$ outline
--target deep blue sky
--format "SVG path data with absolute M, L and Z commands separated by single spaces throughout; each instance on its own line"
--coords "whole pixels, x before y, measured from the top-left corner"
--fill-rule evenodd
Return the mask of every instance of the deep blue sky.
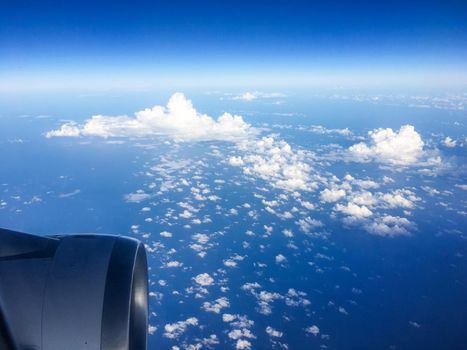
M 212 85 L 265 85 L 322 84 L 382 83 L 459 85 L 467 82 L 467 1 L 310 1 L 278 0 L 266 1 L 89 1 L 85 0 L 49 1 L 1 1 L 0 21 L 0 89 L 5 90 L 6 83 L 12 89 L 55 87 L 82 87 L 90 85 L 100 88 L 124 87 L 141 88 L 163 84 Z

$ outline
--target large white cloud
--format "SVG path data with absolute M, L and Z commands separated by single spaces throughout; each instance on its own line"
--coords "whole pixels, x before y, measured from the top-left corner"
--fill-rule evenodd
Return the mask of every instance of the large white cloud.
M 429 163 L 440 162 L 439 157 L 434 157 L 427 159 L 428 155 L 424 150 L 424 142 L 419 134 L 412 125 L 404 125 L 397 132 L 389 128 L 379 128 L 369 132 L 370 140 L 368 144 L 363 142 L 358 143 L 353 145 L 349 148 L 349 152 L 354 160 L 361 161 L 366 161 L 375 160 L 386 164 L 406 166 L 429 162 Z
M 176 93 L 170 98 L 166 107 L 157 105 L 135 113 L 135 117 L 121 116 L 109 116 L 97 115 L 88 120 L 82 125 L 72 122 L 65 123 L 58 129 L 47 132 L 46 137 L 73 137 L 82 136 L 115 137 L 135 137 L 161 135 L 170 137 L 176 140 L 184 141 L 195 140 L 221 140 L 234 141 L 245 138 L 255 133 L 254 129 L 239 116 L 225 113 L 216 120 L 209 116 L 196 111 L 191 102 L 181 93 Z

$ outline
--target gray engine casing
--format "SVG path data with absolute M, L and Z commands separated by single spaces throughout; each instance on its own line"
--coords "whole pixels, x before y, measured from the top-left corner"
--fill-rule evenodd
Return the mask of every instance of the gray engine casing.
M 0 349 L 17 350 L 145 350 L 147 346 L 148 294 L 148 278 L 146 253 L 143 244 L 134 239 L 119 236 L 86 234 L 53 236 L 38 236 L 0 229 Z

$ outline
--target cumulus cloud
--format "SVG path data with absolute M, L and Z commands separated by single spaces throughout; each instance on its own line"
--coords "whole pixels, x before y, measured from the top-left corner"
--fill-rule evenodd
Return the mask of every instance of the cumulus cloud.
M 213 284 L 214 283 L 214 279 L 207 273 L 203 273 L 198 275 L 194 278 L 196 283 L 202 286 L 208 286 Z
M 136 192 L 125 195 L 125 199 L 127 202 L 134 203 L 139 203 L 148 199 L 151 198 L 151 195 L 146 193 L 142 190 L 137 190 Z
M 311 334 L 315 336 L 317 336 L 319 333 L 320 332 L 319 327 L 315 326 L 317 325 L 312 325 L 314 326 L 311 326 L 307 328 L 306 327 L 306 332 Z
M 312 182 L 310 173 L 311 169 L 309 165 L 304 161 L 305 155 L 303 151 L 294 151 L 288 143 L 282 140 L 275 140 L 275 137 L 264 137 L 258 140 L 246 140 L 239 143 L 238 149 L 247 154 L 243 156 L 232 157 L 228 160 L 230 164 L 236 166 L 242 166 L 244 174 L 258 177 L 269 182 L 275 187 L 290 191 L 301 190 L 309 191 L 315 188 L 316 184 Z
M 435 156 L 428 159 L 429 155 L 424 149 L 425 144 L 420 135 L 412 125 L 404 125 L 397 132 L 389 128 L 380 128 L 373 130 L 368 133 L 370 139 L 369 143 L 360 142 L 351 146 L 348 150 L 353 159 L 357 161 L 369 161 L 374 160 L 385 164 L 406 166 L 419 164 L 422 162 L 427 163 L 440 163 L 440 158 Z
M 231 322 L 236 319 L 236 316 L 231 314 L 223 314 L 222 317 L 223 321 L 226 322 Z
M 251 348 L 251 343 L 249 341 L 241 339 L 239 339 L 236 344 L 236 349 L 239 350 L 250 350 Z
M 182 263 L 178 261 L 169 261 L 171 262 L 167 262 L 165 266 L 169 268 L 175 268 L 183 266 L 183 263 Z
M 161 233 L 160 231 L 160 236 L 163 237 L 168 238 L 172 237 L 172 233 L 167 231 L 162 231 Z
M 170 339 L 176 339 L 186 331 L 189 326 L 197 326 L 198 324 L 198 319 L 194 317 L 190 317 L 192 318 L 189 318 L 184 321 L 179 321 L 175 323 L 170 324 L 166 324 L 164 327 L 164 332 L 163 336 Z
M 373 215 L 372 211 L 365 206 L 364 205 L 360 206 L 350 202 L 346 204 L 348 205 L 336 204 L 335 209 L 347 215 L 352 218 L 358 220 L 367 218 Z
M 181 141 L 200 140 L 222 140 L 233 141 L 245 138 L 255 133 L 254 129 L 239 116 L 225 113 L 216 120 L 205 114 L 201 114 L 193 107 L 192 102 L 181 93 L 175 93 L 169 100 L 166 107 L 156 105 L 135 113 L 134 117 L 124 116 L 111 116 L 97 115 L 93 116 L 82 125 L 72 122 L 65 123 L 59 129 L 46 132 L 46 138 L 59 137 L 94 136 L 107 138 L 112 137 L 142 137 L 162 135 Z
M 275 258 L 276 263 L 280 264 L 281 263 L 286 262 L 287 260 L 285 256 L 281 254 L 278 254 Z
M 336 202 L 345 197 L 346 196 L 346 192 L 342 189 L 324 189 L 320 194 L 320 198 L 322 202 L 326 202 L 328 203 L 332 202 Z
M 283 332 L 276 330 L 273 328 L 269 326 L 265 330 L 267 334 L 272 337 L 281 337 L 283 336 Z
M 403 235 L 409 235 L 409 229 L 413 228 L 414 224 L 407 219 L 401 217 L 388 215 L 384 215 L 384 216 L 376 218 L 375 220 L 365 225 L 364 227 L 367 232 L 375 235 L 391 237 Z
M 309 233 L 311 230 L 315 228 L 324 226 L 322 222 L 320 220 L 312 219 L 311 217 L 307 217 L 297 221 L 296 223 L 299 227 L 301 231 L 305 233 Z
M 390 208 L 398 208 L 398 207 L 402 208 L 413 209 L 415 206 L 414 202 L 422 200 L 411 191 L 406 189 L 399 189 L 389 193 L 381 194 L 381 200 L 385 202 Z
M 222 309 L 230 307 L 230 305 L 229 301 L 226 297 L 222 297 L 217 299 L 213 302 L 204 302 L 202 308 L 207 312 L 213 312 L 219 314 Z
M 59 129 L 50 131 L 46 133 L 46 137 L 48 138 L 55 137 L 75 137 L 80 136 L 81 132 L 81 131 L 79 127 L 75 122 L 70 122 L 63 124 Z
M 447 147 L 452 148 L 456 147 L 457 143 L 457 141 L 448 136 L 449 137 L 447 137 L 443 140 L 443 144 Z

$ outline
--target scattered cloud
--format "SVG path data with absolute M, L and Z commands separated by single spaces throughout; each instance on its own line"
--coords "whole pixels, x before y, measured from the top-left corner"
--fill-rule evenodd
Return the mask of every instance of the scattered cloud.
M 251 343 L 249 341 L 241 339 L 239 339 L 238 341 L 237 339 L 236 348 L 238 350 L 250 350 L 251 348 Z
M 236 166 L 242 166 L 244 174 L 258 177 L 269 182 L 275 187 L 290 191 L 300 190 L 309 191 L 314 189 L 317 185 L 313 181 L 310 173 L 311 169 L 309 165 L 305 162 L 305 153 L 302 151 L 294 151 L 288 143 L 282 140 L 276 140 L 274 137 L 270 136 L 255 140 L 246 140 L 238 144 L 238 149 L 246 154 L 242 156 L 236 156 L 229 158 L 229 164 Z
M 364 205 L 360 206 L 350 202 L 346 204 L 348 205 L 336 204 L 335 209 L 336 210 L 341 212 L 345 214 L 354 219 L 358 220 L 370 217 L 372 215 L 373 215 L 372 211 L 365 206 Z
M 306 332 L 311 334 L 315 336 L 317 336 L 319 334 L 320 330 L 318 326 L 314 325 L 311 326 L 307 328 L 306 327 Z
M 163 237 L 168 238 L 172 237 L 172 233 L 167 231 L 162 231 L 161 233 L 160 231 L 160 236 Z
M 267 334 L 272 337 L 281 337 L 283 336 L 283 332 L 276 330 L 273 328 L 269 326 L 265 330 Z
M 209 286 L 213 284 L 214 283 L 214 279 L 207 273 L 203 273 L 198 275 L 194 278 L 196 283 L 202 286 Z
M 151 196 L 150 194 L 144 192 L 144 190 L 137 190 L 136 192 L 128 194 L 125 196 L 125 200 L 128 202 L 133 203 L 139 203 L 143 201 L 147 200 L 152 197 Z
M 284 255 L 280 254 L 278 254 L 275 258 L 275 262 L 279 264 L 287 261 L 286 257 Z
M 393 237 L 403 235 L 409 235 L 409 230 L 414 228 L 414 224 L 407 219 L 397 216 L 385 215 L 381 217 L 378 217 L 373 221 L 364 225 L 365 230 L 369 233 L 381 236 Z
M 336 202 L 345 197 L 346 196 L 346 192 L 342 189 L 324 189 L 320 194 L 320 198 L 322 202 L 326 202 L 328 203 L 332 202 Z
M 448 136 L 449 137 L 447 137 L 443 140 L 443 144 L 447 147 L 452 148 L 456 147 L 457 143 L 457 141 L 452 139 L 452 138 Z
M 229 301 L 226 297 L 222 297 L 217 299 L 213 302 L 204 302 L 202 308 L 207 312 L 212 312 L 218 314 L 220 313 L 223 308 L 227 308 L 231 306 L 230 305 Z
M 194 317 L 190 317 L 192 318 L 189 318 L 184 321 L 179 321 L 175 323 L 170 324 L 166 324 L 164 327 L 164 332 L 163 336 L 170 339 L 176 339 L 186 331 L 189 326 L 197 326 L 198 324 L 198 319 Z

